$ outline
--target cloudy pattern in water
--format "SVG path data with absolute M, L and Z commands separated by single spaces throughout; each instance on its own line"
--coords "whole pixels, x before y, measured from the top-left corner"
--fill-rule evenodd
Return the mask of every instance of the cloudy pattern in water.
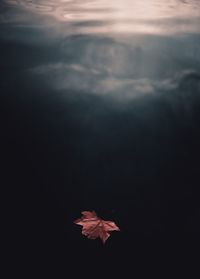
M 4 0 L 1 5 L 1 21 L 3 25 L 0 35 L 6 39 L 15 39 L 24 43 L 31 42 L 35 45 L 43 45 L 51 42 L 54 48 L 53 61 L 50 48 L 46 47 L 46 53 L 49 57 L 48 62 L 38 61 L 37 65 L 27 66 L 27 74 L 41 77 L 48 82 L 54 90 L 72 89 L 85 91 L 92 93 L 111 96 L 124 101 L 128 98 L 132 98 L 140 96 L 176 90 L 184 80 L 199 76 L 200 56 L 199 46 L 200 42 L 199 30 L 200 16 L 198 6 L 198 1 L 158 1 L 154 0 L 148 1 L 55 1 L 14 1 Z M 198 78 L 194 81 L 197 87 L 199 82 Z

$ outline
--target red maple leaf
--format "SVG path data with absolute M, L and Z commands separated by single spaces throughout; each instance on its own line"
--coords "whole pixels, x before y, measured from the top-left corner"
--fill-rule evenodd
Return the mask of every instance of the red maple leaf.
M 79 225 L 83 226 L 82 230 L 82 234 L 86 236 L 90 239 L 95 239 L 99 237 L 103 242 L 105 245 L 106 240 L 109 238 L 111 230 L 112 231 L 120 231 L 119 227 L 113 222 L 111 221 L 106 221 L 97 216 L 95 211 L 89 212 L 91 211 L 84 211 L 82 212 L 81 212 L 83 216 L 79 219 L 75 220 L 74 223 Z

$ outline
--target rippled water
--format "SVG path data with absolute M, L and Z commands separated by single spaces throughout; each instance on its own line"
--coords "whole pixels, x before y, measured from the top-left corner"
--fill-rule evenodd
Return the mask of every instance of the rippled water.
M 104 95 L 109 95 L 124 99 L 147 95 L 153 95 L 164 90 L 175 90 L 185 78 L 199 72 L 200 60 L 199 44 L 200 40 L 200 15 L 199 2 L 194 0 L 188 1 L 173 0 L 169 1 L 159 0 L 134 1 L 126 0 L 111 1 L 99 0 L 82 1 L 48 0 L 27 1 L 23 0 L 4 0 L 1 4 L 0 20 L 2 24 L 0 36 L 5 39 L 11 39 L 17 42 L 42 46 L 48 44 L 45 52 L 48 59 L 30 63 L 27 67 L 27 74 L 40 77 L 57 90 L 71 89 L 84 91 Z M 51 55 L 51 47 L 55 47 L 54 52 Z M 24 63 L 32 59 L 24 59 Z
M 22 17 L 26 18 L 27 14 L 23 15 L 23 13 L 31 13 L 46 17 L 51 17 L 52 19 L 48 18 L 49 22 L 54 19 L 56 22 L 65 23 L 65 27 L 69 29 L 73 27 L 73 32 L 90 33 L 111 33 L 115 32 L 126 33 L 156 33 L 161 34 L 165 33 L 192 32 L 199 32 L 199 18 L 200 14 L 199 10 L 199 0 L 193 0 L 188 1 L 174 0 L 167 1 L 161 0 L 146 0 L 142 1 L 136 0 L 113 0 L 115 1 L 95 0 L 86 1 L 59 0 L 55 1 L 51 0 L 39 0 L 35 1 L 17 0 L 4 0 L 2 5 L 5 9 L 8 8 L 8 11 L 2 16 L 4 21 L 24 21 Z M 9 8 L 16 8 L 16 19 L 13 13 L 9 15 Z

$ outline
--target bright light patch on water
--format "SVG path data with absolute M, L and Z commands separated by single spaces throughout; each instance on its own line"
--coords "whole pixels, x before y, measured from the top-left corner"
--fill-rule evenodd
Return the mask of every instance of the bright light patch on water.
M 4 0 L 4 4 L 8 9 L 13 7 L 17 8 L 18 16 L 11 19 L 4 13 L 2 17 L 2 21 L 14 20 L 23 22 L 23 15 L 19 16 L 20 10 L 23 11 L 25 10 L 33 16 L 42 16 L 44 20 L 50 24 L 59 24 L 64 25 L 66 33 L 120 33 L 133 33 L 166 34 L 189 33 L 199 33 L 200 17 L 199 0 L 193 0 L 188 1 L 178 0 L 171 0 L 167 1 L 163 0 L 108 0 L 79 0 L 75 1 L 67 0 L 39 0 L 35 1 L 17 0 Z M 30 20 L 34 20 L 32 16 Z

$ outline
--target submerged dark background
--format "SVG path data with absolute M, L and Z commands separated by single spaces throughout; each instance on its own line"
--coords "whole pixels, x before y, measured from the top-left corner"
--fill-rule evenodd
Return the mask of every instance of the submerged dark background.
M 5 214 L 10 216 L 7 221 L 9 230 L 8 235 L 10 246 L 8 253 L 13 259 L 10 269 L 16 273 L 20 272 L 28 278 L 77 278 L 99 277 L 145 278 L 159 273 L 160 278 L 178 277 L 187 270 L 191 273 L 198 264 L 200 223 L 200 206 L 199 202 L 200 168 L 200 72 L 199 33 L 185 34 L 181 37 L 166 35 L 133 35 L 112 37 L 105 34 L 78 34 L 56 37 L 47 36 L 43 30 L 28 26 L 21 27 L 6 21 L 2 23 L 0 38 L 1 70 L 0 90 L 1 94 L 1 127 L 3 172 L 2 185 L 8 192 L 8 201 L 5 208 Z M 114 232 L 104 247 L 99 240 L 91 241 L 82 236 L 80 227 L 72 223 L 80 216 L 82 210 L 95 210 L 102 218 L 115 221 L 119 225 L 121 232 Z M 4 2 L 1 14 L 7 13 L 7 7 Z

